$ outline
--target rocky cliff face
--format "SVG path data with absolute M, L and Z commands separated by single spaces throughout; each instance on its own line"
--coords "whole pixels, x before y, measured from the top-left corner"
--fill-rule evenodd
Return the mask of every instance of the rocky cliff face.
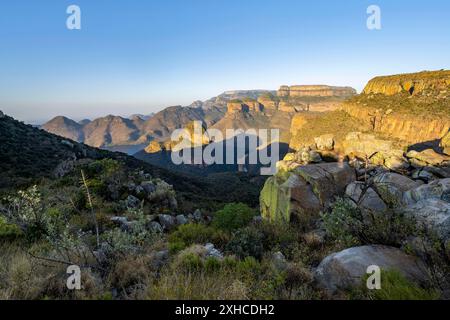
M 356 90 L 352 88 L 348 87 L 336 87 L 324 85 L 295 85 L 293 86 L 281 86 L 277 93 L 278 97 L 342 97 L 347 97 L 352 96 L 356 94 Z
M 443 137 L 450 129 L 450 71 L 438 71 L 434 72 L 423 72 L 410 74 L 381 77 L 374 78 L 369 82 L 361 95 L 353 97 L 343 104 L 342 109 L 353 117 L 361 120 L 374 132 L 412 144 L 437 141 Z
M 388 112 L 381 110 L 374 110 L 373 108 L 357 105 L 345 104 L 342 109 L 351 116 L 360 120 L 365 123 L 366 127 L 371 128 L 374 132 L 398 139 L 411 144 L 436 141 L 444 136 L 450 130 L 450 120 L 445 117 L 429 115 L 427 120 L 414 114 Z
M 412 95 L 420 94 L 425 92 L 434 91 L 445 91 L 449 89 L 450 83 L 450 70 L 443 70 L 441 71 L 427 71 L 416 73 L 398 75 L 377 77 L 369 81 L 363 92 L 366 94 L 376 94 L 393 95 L 405 92 Z

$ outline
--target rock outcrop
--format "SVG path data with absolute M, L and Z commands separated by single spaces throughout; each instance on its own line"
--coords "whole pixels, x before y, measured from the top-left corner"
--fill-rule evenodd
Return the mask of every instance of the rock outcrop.
M 433 71 L 431 72 L 427 71 L 416 73 L 398 75 L 377 77 L 369 81 L 363 92 L 366 94 L 374 94 L 395 95 L 404 92 L 412 95 L 421 93 L 425 91 L 434 91 L 447 90 L 450 86 L 450 71 L 447 70 L 443 71 Z
M 320 287 L 324 289 L 330 295 L 343 291 L 361 287 L 363 285 L 363 278 L 367 273 L 367 267 L 374 265 L 379 267 L 383 270 L 395 270 L 400 272 L 408 279 L 417 283 L 426 283 L 429 278 L 425 265 L 417 258 L 406 254 L 399 249 L 387 246 L 373 245 L 368 246 L 354 247 L 330 255 L 323 260 L 318 267 L 315 273 L 315 279 Z
M 346 186 L 356 179 L 354 170 L 347 163 L 322 163 L 313 165 L 300 166 L 290 172 L 281 172 L 277 175 L 268 179 L 260 195 L 260 205 L 262 216 L 266 219 L 272 221 L 280 221 L 289 222 L 293 216 L 300 219 L 304 216 L 309 216 L 316 215 L 334 201 L 335 197 L 344 194 Z
M 341 97 L 348 97 L 356 94 L 356 90 L 352 88 L 348 87 L 336 87 L 324 85 L 296 85 L 292 86 L 281 86 L 277 93 L 278 97 L 334 97 L 332 96 Z

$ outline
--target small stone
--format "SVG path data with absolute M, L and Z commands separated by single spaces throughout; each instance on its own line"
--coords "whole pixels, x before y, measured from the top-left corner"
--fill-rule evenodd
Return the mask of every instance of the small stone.
M 177 225 L 183 225 L 188 223 L 189 222 L 187 218 L 183 215 L 177 215 L 176 218 Z
M 161 226 L 166 230 L 170 230 L 174 228 L 175 224 L 175 219 L 173 216 L 165 214 L 161 214 L 158 216 Z
M 131 195 L 129 195 L 126 200 L 126 204 L 128 208 L 137 208 L 140 204 L 140 200 L 137 198 Z
M 203 216 L 201 211 L 198 209 L 194 212 L 193 216 L 195 221 L 200 222 L 203 220 Z

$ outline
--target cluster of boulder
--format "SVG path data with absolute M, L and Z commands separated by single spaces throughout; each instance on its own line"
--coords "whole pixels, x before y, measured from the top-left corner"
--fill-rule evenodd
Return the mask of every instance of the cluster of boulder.
M 338 144 L 332 135 L 326 135 L 315 138 L 315 145 L 302 147 L 297 152 L 287 154 L 285 158 L 277 164 L 278 173 L 267 180 L 260 196 L 261 215 L 267 220 L 288 222 L 292 220 L 302 221 L 305 216 L 319 218 L 319 213 L 329 209 L 337 197 L 343 197 L 360 210 L 362 214 L 368 217 L 385 214 L 389 207 L 397 215 L 409 217 L 423 230 L 431 231 L 444 244 L 450 240 L 450 157 L 433 149 L 404 151 L 393 142 L 368 134 L 354 132 L 348 134 L 343 142 Z M 383 269 L 394 269 L 419 283 L 428 280 L 426 269 L 417 257 L 408 255 L 398 248 L 374 245 L 350 248 L 326 257 L 316 270 L 315 277 L 318 284 L 330 294 L 359 285 L 366 274 L 367 266 L 376 265 Z M 448 142 L 448 135 L 442 139 L 441 146 L 446 146 Z
M 195 212 L 187 214 L 178 214 L 174 213 L 168 214 L 153 214 L 145 216 L 146 222 L 146 229 L 151 232 L 158 233 L 168 232 L 172 230 L 178 226 L 190 223 L 198 223 L 207 222 L 210 217 L 203 214 L 198 208 Z M 137 221 L 131 220 L 124 216 L 114 216 L 109 219 L 118 226 L 123 232 L 133 231 L 134 226 L 137 224 Z

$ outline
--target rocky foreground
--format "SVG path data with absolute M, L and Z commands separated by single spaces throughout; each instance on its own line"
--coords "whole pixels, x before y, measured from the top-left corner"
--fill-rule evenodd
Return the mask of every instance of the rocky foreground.
M 376 265 L 383 269 L 394 269 L 417 283 L 423 283 L 433 277 L 433 266 L 427 265 L 430 246 L 442 247 L 448 256 L 450 233 L 450 177 L 449 122 L 450 108 L 447 98 L 450 83 L 447 72 L 439 72 L 377 78 L 369 82 L 363 94 L 344 103 L 343 110 L 326 114 L 298 115 L 293 118 L 291 148 L 296 149 L 277 164 L 278 173 L 267 180 L 260 197 L 261 214 L 265 220 L 313 227 L 315 235 L 330 236 L 330 219 L 341 229 L 357 216 L 359 227 L 356 237 L 362 236 L 365 246 L 351 247 L 351 241 L 347 242 L 347 249 L 327 256 L 315 270 L 315 278 L 318 284 L 331 295 L 357 287 L 363 279 L 369 266 Z M 419 236 L 410 236 L 400 244 L 379 236 L 385 232 L 378 223 L 386 224 L 387 219 L 398 219 L 404 228 L 411 223 L 412 228 L 429 235 L 426 241 Z M 431 121 L 425 121 L 414 114 L 417 110 L 405 110 L 388 104 L 398 100 L 409 99 L 418 103 Z M 337 217 L 340 211 L 343 215 L 344 223 Z M 446 108 L 446 114 L 441 117 L 442 108 Z M 443 106 L 434 113 L 436 106 Z M 391 242 L 394 246 L 382 245 Z

